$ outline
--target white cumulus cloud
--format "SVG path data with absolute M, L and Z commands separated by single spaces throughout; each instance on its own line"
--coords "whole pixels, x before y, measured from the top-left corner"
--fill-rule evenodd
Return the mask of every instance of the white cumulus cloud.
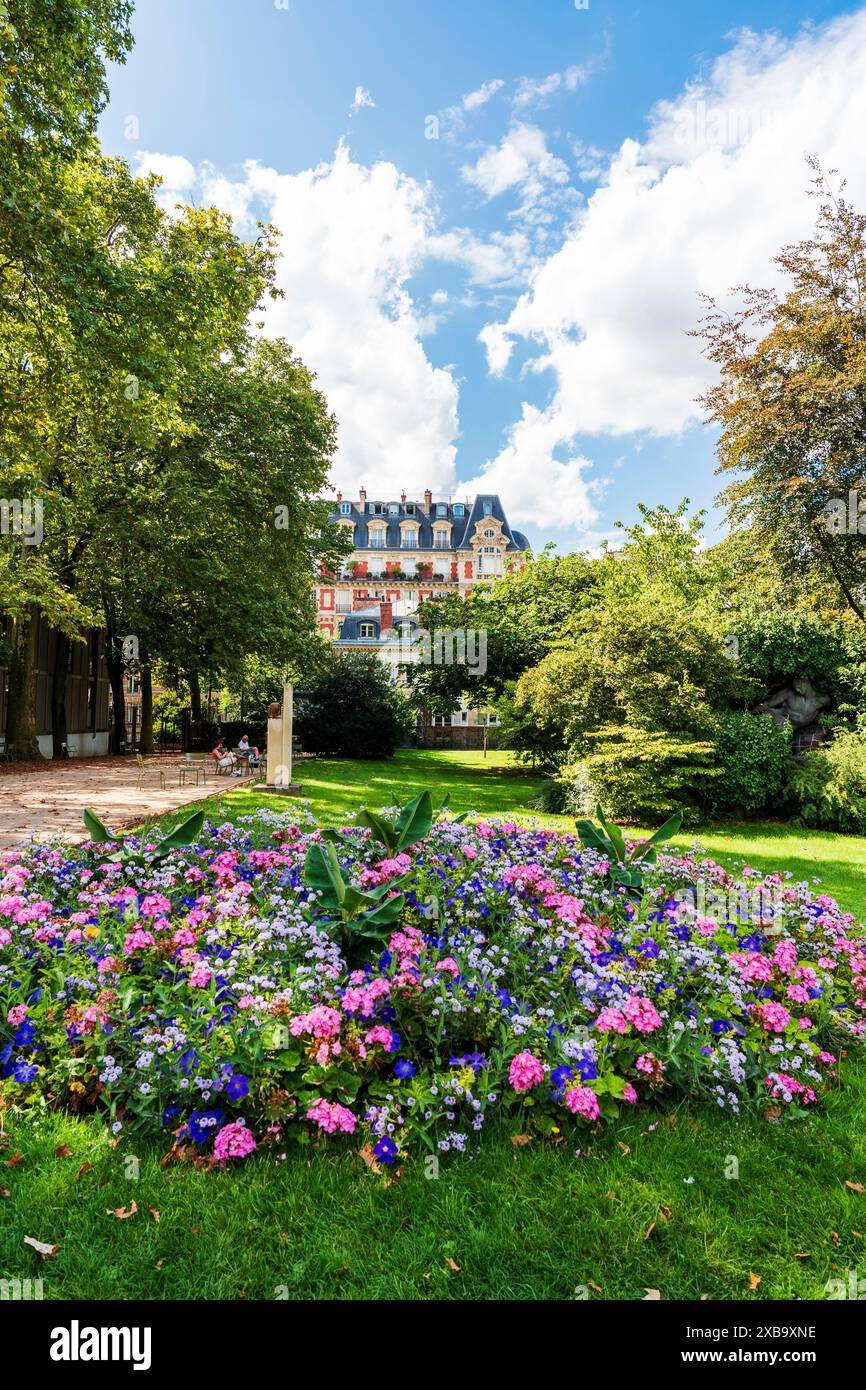
M 695 398 L 713 377 L 696 341 L 686 335 L 701 317 L 700 291 L 723 297 L 732 286 L 774 281 L 773 257 L 780 247 L 811 232 L 816 204 L 805 194 L 810 175 L 803 157 L 811 152 L 850 181 L 848 193 L 854 203 L 866 201 L 866 165 L 860 132 L 866 128 L 866 10 L 819 26 L 809 26 L 791 39 L 738 33 L 705 84 L 691 83 L 676 97 L 651 111 L 645 140 L 628 139 L 610 161 L 597 188 L 556 251 L 533 273 L 530 286 L 504 321 L 486 325 L 480 333 L 494 375 L 506 371 L 515 342 L 522 341 L 533 354 L 523 370 L 552 373 L 553 391 L 545 410 L 524 405 L 502 451 L 487 467 L 510 499 L 528 478 L 560 479 L 574 513 L 592 506 L 592 492 L 583 494 L 585 460 L 564 463 L 580 434 L 620 434 L 638 430 L 675 436 L 700 419 Z M 492 194 L 523 176 L 514 153 L 482 161 L 476 180 Z M 601 151 L 586 152 L 597 162 Z

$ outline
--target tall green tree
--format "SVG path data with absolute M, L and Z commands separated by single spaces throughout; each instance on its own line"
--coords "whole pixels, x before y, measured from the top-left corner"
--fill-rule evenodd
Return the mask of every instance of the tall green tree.
M 741 308 L 729 314 L 708 298 L 708 312 L 696 334 L 703 339 L 707 356 L 719 368 L 719 380 L 703 397 L 710 418 L 722 428 L 717 447 L 720 472 L 736 476 L 723 493 L 734 528 L 749 528 L 770 555 L 785 587 L 800 590 L 805 577 L 815 576 L 820 587 L 832 590 L 861 623 L 866 618 L 866 217 L 834 190 L 816 162 L 810 161 L 814 174 L 812 191 L 819 205 L 814 235 L 781 251 L 775 262 L 790 287 L 783 294 L 773 289 L 746 288 Z

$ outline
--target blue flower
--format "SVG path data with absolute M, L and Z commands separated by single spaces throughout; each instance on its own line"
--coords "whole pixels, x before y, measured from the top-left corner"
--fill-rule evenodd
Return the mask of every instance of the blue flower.
M 395 1063 L 394 1070 L 394 1074 L 400 1079 L 411 1079 L 416 1073 L 416 1069 L 408 1060 L 401 1060 Z
M 232 1100 L 237 1101 L 246 1097 L 249 1093 L 249 1081 L 244 1075 L 233 1075 L 228 1080 L 225 1087 L 225 1093 Z
M 388 1136 L 382 1136 L 374 1146 L 373 1153 L 377 1160 L 384 1163 L 393 1163 L 398 1151 L 397 1146 L 393 1139 Z
M 18 1061 L 15 1066 L 13 1072 L 13 1080 L 20 1084 L 27 1084 L 33 1081 L 38 1073 L 39 1068 L 36 1064 L 28 1065 L 22 1061 Z

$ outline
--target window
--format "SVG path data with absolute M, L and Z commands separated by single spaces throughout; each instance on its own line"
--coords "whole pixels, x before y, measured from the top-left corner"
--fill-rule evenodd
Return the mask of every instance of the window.
M 447 517 L 447 505 L 441 503 L 436 505 L 436 513 L 437 517 Z
M 489 500 L 485 500 L 483 503 L 483 515 L 488 516 L 492 515 L 492 502 Z
M 347 516 L 351 515 L 351 502 L 342 502 L 340 505 L 340 515 Z
M 415 503 L 405 503 L 405 511 L 407 515 L 414 515 L 415 511 Z
M 404 530 L 402 538 L 402 548 L 407 549 L 413 549 L 417 548 L 417 544 L 418 534 L 416 529 L 412 528 Z
M 395 516 L 399 516 L 399 504 L 395 503 L 390 503 L 392 504 L 388 504 L 388 511 L 390 515 Z
M 359 637 L 362 639 L 371 639 L 375 638 L 375 624 L 371 622 L 362 622 L 359 626 Z
M 464 508 L 463 504 L 455 504 L 453 508 L 453 515 L 456 517 L 464 517 Z
M 492 527 L 484 530 L 483 534 L 484 538 L 489 539 L 493 539 L 496 534 Z
M 448 533 L 447 529 L 441 528 L 442 529 L 437 528 L 435 532 L 435 547 L 440 549 L 448 547 L 449 541 Z
M 385 548 L 385 531 L 383 527 L 378 526 L 376 527 L 371 527 L 369 531 L 369 543 L 372 548 Z

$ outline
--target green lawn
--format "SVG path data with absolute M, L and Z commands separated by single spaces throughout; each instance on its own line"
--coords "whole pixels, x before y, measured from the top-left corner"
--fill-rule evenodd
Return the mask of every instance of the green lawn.
M 772 1121 L 752 1112 L 739 1121 L 703 1106 L 662 1114 L 641 1108 L 587 1144 L 579 1159 L 570 1144 L 512 1144 L 508 1132 L 491 1130 L 475 1154 L 445 1160 L 435 1180 L 411 1164 L 397 1182 L 370 1173 L 358 1156 L 339 1146 L 318 1157 L 293 1149 L 284 1164 L 260 1154 L 236 1170 L 206 1173 L 187 1165 L 159 1166 L 168 1143 L 125 1141 L 113 1148 L 97 1123 L 52 1115 L 28 1123 L 6 1116 L 6 1150 L 0 1154 L 0 1278 L 43 1277 L 45 1298 L 406 1298 L 411 1299 L 572 1298 L 582 1286 L 596 1299 L 639 1299 L 652 1287 L 668 1299 L 821 1299 L 827 1280 L 866 1266 L 866 1172 L 866 1068 L 842 1061 L 840 1089 L 805 1119 Z M 452 809 L 524 816 L 541 779 L 511 769 L 506 755 L 411 753 L 382 764 L 309 763 L 299 771 L 317 818 L 331 823 L 362 802 L 391 804 L 428 785 L 439 796 L 450 790 Z M 709 830 L 699 836 L 709 851 L 727 862 L 792 869 L 799 879 L 819 877 L 850 908 L 862 912 L 866 841 L 764 824 Z M 235 818 L 275 798 L 240 787 L 211 803 L 215 816 Z M 25 1235 L 59 1246 L 47 1262 L 22 1243 Z M 126 1220 L 106 1213 L 136 1202 L 138 1211 Z

